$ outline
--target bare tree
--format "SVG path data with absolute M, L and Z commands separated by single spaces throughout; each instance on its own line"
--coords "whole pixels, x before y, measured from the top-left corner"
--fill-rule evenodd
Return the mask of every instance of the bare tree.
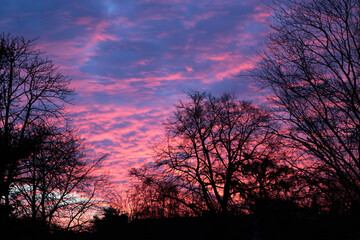
M 5 212 L 1 212 L 1 219 L 7 224 L 9 215 L 30 219 L 35 226 L 40 220 L 44 226 L 59 225 L 66 229 L 79 229 L 85 226 L 91 219 L 90 215 L 101 199 L 98 190 L 102 188 L 106 180 L 103 175 L 95 173 L 105 156 L 93 159 L 86 155 L 86 148 L 83 142 L 68 126 L 69 122 L 64 110 L 65 105 L 70 103 L 72 92 L 69 78 L 61 74 L 51 60 L 43 57 L 43 53 L 36 49 L 34 40 L 29 40 L 9 34 L 0 34 L 0 150 L 1 154 L 0 163 L 0 199 L 1 207 L 5 206 Z
M 10 196 L 10 201 L 16 209 L 15 214 L 20 217 L 26 217 L 31 218 L 34 222 L 39 220 L 44 222 L 50 226 L 56 224 L 67 229 L 78 229 L 86 226 L 86 222 L 91 219 L 88 213 L 93 208 L 98 206 L 101 200 L 97 194 L 99 189 L 106 183 L 106 178 L 102 175 L 94 174 L 105 157 L 105 155 L 90 162 L 89 158 L 85 153 L 85 148 L 82 141 L 74 134 L 72 130 L 65 129 L 52 129 L 47 135 L 40 147 L 34 151 L 27 159 L 22 160 L 19 166 L 21 173 L 14 182 Z
M 36 129 L 42 126 L 48 126 L 51 121 L 60 121 L 63 117 L 63 112 L 64 104 L 69 103 L 69 96 L 74 92 L 69 86 L 70 82 L 68 78 L 58 72 L 57 67 L 49 60 L 43 57 L 41 52 L 35 48 L 35 40 L 27 40 L 22 37 L 2 33 L 0 36 L 0 149 L 1 153 L 0 168 L 0 196 L 7 206 L 9 205 L 9 194 L 11 186 L 19 170 L 18 165 L 20 160 L 29 156 L 35 147 L 40 141 L 41 136 L 35 136 L 38 132 Z
M 360 53 L 360 2 L 356 0 L 281 0 L 276 2 L 273 12 L 272 25 L 272 31 L 262 54 L 263 58 L 253 75 L 273 91 L 273 101 L 278 107 L 278 115 L 286 129 L 283 135 L 298 154 L 296 158 L 303 162 L 297 165 L 307 172 L 309 178 L 322 193 L 325 198 L 330 201 L 335 198 L 340 201 L 342 210 L 346 210 L 354 203 L 360 201 L 360 144 L 360 102 L 359 87 Z
M 230 211 L 234 213 L 248 208 L 244 199 L 248 200 L 249 192 L 258 192 L 265 193 L 265 185 L 258 185 L 266 182 L 259 179 L 258 183 L 254 180 L 250 185 L 250 178 L 256 176 L 251 174 L 258 170 L 254 164 L 261 164 L 265 161 L 269 161 L 277 165 L 281 160 L 274 157 L 280 145 L 273 133 L 273 125 L 270 114 L 264 110 L 254 106 L 248 102 L 238 101 L 233 95 L 224 94 L 220 97 L 215 97 L 205 92 L 189 92 L 187 101 L 180 101 L 173 116 L 165 123 L 166 131 L 166 143 L 156 148 L 157 158 L 155 162 L 146 165 L 139 169 L 133 169 L 131 173 L 142 181 L 143 185 L 150 187 L 161 196 L 166 200 L 175 200 L 180 208 L 191 212 L 196 215 L 200 215 L 204 210 L 216 214 L 226 214 Z M 265 179 L 265 172 L 270 169 L 265 163 L 262 167 Z M 267 187 L 274 183 L 275 178 L 270 178 Z

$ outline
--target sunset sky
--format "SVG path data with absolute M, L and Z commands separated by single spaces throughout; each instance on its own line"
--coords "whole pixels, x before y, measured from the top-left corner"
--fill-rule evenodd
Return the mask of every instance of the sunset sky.
M 184 97 L 184 91 L 189 89 L 208 90 L 215 94 L 220 94 L 225 91 L 232 92 L 238 95 L 240 99 L 258 100 L 254 85 L 246 74 L 253 68 L 257 58 L 255 54 L 263 42 L 264 37 L 269 30 L 266 24 L 269 14 L 265 5 L 270 4 L 271 0 L 85 0 L 81 1 L 67 0 L 2 0 L 0 7 L 0 31 L 24 36 L 28 39 L 38 38 L 37 45 L 59 68 L 62 73 L 70 77 L 77 94 L 74 98 L 74 105 L 67 108 L 81 137 L 85 138 L 95 154 L 110 153 L 104 165 L 118 183 L 126 183 L 128 169 L 152 158 L 152 146 L 162 140 L 163 132 L 162 122 L 172 113 L 175 104 Z

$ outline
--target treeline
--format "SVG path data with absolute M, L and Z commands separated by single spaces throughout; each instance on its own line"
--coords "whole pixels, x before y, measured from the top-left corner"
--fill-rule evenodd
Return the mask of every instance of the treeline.
M 263 211 L 256 214 L 241 214 L 215 215 L 203 214 L 203 216 L 161 218 L 149 218 L 128 220 L 127 216 L 112 208 L 105 209 L 104 216 L 95 218 L 92 232 L 67 234 L 67 239 L 80 239 L 85 236 L 83 239 L 108 239 L 112 238 L 125 239 L 146 239 L 150 238 L 159 239 L 236 239 L 248 240 L 259 239 L 302 240 L 337 239 L 357 239 L 358 235 L 358 224 L 353 221 L 354 219 L 344 215 L 328 215 L 308 213 L 289 204 L 279 201 L 277 202 L 273 201 L 271 205 L 267 205 L 268 208 Z

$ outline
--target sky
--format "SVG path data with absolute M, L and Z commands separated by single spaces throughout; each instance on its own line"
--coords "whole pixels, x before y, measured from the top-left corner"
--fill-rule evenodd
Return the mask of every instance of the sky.
M 163 122 L 173 113 L 175 104 L 181 99 L 185 99 L 185 93 L 188 89 L 209 91 L 216 95 L 226 92 L 234 93 L 241 99 L 259 101 L 259 96 L 254 83 L 247 75 L 249 70 L 253 69 L 258 58 L 256 54 L 269 30 L 266 22 L 270 15 L 267 6 L 272 0 L 80 0 L 1 0 L 0 11 L 0 31 L 23 36 L 28 39 L 37 38 L 37 47 L 58 66 L 61 73 L 70 77 L 77 94 L 74 96 L 73 103 L 67 110 L 79 135 L 85 139 L 90 149 L 96 155 L 110 153 L 104 163 L 104 171 L 112 176 L 114 181 L 120 185 L 128 183 L 128 170 L 152 159 L 154 145 L 162 141 L 164 134 Z

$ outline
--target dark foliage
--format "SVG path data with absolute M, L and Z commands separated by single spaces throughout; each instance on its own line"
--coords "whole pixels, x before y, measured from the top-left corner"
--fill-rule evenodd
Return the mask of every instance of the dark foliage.
M 102 217 L 97 217 L 96 215 L 93 221 L 93 228 L 95 233 L 96 239 L 110 239 L 114 237 L 115 236 L 119 236 L 119 238 L 125 238 L 125 239 L 129 237 L 128 234 L 129 233 L 127 228 L 128 224 L 128 218 L 125 214 L 121 214 L 115 209 L 111 207 L 107 208 L 104 208 L 104 212 Z

